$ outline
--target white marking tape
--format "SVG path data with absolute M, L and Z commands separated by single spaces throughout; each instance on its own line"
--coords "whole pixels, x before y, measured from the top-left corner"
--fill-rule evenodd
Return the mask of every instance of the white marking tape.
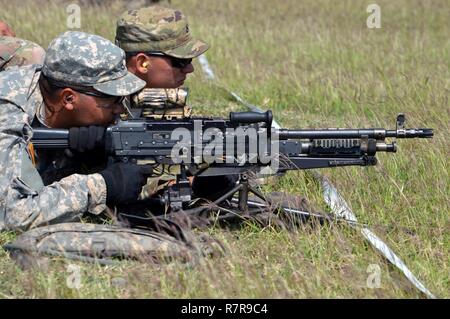
M 342 218 L 353 221 L 355 223 L 347 223 L 352 227 L 360 230 L 362 234 L 371 244 L 375 248 L 387 259 L 394 265 L 401 270 L 408 280 L 418 289 L 430 298 L 434 299 L 435 297 L 414 275 L 408 268 L 404 262 L 389 248 L 387 244 L 382 241 L 379 237 L 366 227 L 361 227 L 357 224 L 357 218 L 341 195 L 339 194 L 337 190 L 330 182 L 327 178 L 314 171 L 311 172 L 314 178 L 321 183 L 323 189 L 324 199 L 335 215 Z

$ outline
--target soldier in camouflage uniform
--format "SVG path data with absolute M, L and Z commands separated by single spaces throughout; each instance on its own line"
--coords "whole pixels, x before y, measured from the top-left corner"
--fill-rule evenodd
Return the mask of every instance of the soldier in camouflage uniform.
M 13 37 L 4 36 L 0 36 L 0 71 L 4 71 L 8 68 L 15 66 L 21 66 L 33 64 L 42 64 L 44 60 L 45 56 L 45 50 L 37 44 L 30 41 L 25 40 Z
M 192 37 L 186 16 L 178 10 L 168 8 L 161 6 L 156 5 L 135 10 L 130 10 L 122 14 L 117 22 L 116 35 L 116 44 L 126 52 L 127 66 L 128 70 L 146 82 L 146 88 L 176 88 L 182 86 L 188 75 L 194 71 L 192 60 L 207 51 L 209 47 L 206 43 Z M 194 178 L 192 186 L 195 195 L 211 199 L 218 197 L 236 184 L 236 179 L 227 176 Z M 163 178 L 168 179 L 165 175 Z
M 194 71 L 192 60 L 205 52 L 210 47 L 205 43 L 192 37 L 187 20 L 184 14 L 179 11 L 155 5 L 137 10 L 131 10 L 124 13 L 117 22 L 116 37 L 116 44 L 126 52 L 128 70 L 147 82 L 148 88 L 176 88 L 182 86 L 188 74 Z
M 0 20 L 0 72 L 12 66 L 20 66 L 32 64 L 42 64 L 45 56 L 45 50 L 35 43 L 15 37 L 14 31 L 4 22 Z
M 50 167 L 58 165 L 55 160 L 46 160 L 38 156 L 36 161 L 35 153 L 29 143 L 33 135 L 33 127 L 70 128 L 69 139 L 70 148 L 75 152 L 92 149 L 101 141 L 105 126 L 111 124 L 116 116 L 123 111 L 122 101 L 123 97 L 142 89 L 146 83 L 127 71 L 124 52 L 109 41 L 101 37 L 80 32 L 67 32 L 54 39 L 48 49 L 43 66 L 33 65 L 10 69 L 0 73 L 0 230 L 11 229 L 27 229 L 47 224 L 78 220 L 85 213 L 98 214 L 104 211 L 107 204 L 115 205 L 136 199 L 150 173 L 148 167 L 122 163 L 113 164 L 98 173 L 84 174 L 72 174 L 44 180 L 41 175 Z

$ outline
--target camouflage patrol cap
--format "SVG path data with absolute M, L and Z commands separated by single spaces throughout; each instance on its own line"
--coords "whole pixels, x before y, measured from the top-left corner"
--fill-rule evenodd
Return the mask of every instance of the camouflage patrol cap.
M 34 42 L 29 41 L 14 37 L 6 36 L 0 36 L 0 70 L 8 68 L 14 66 L 21 66 L 33 64 L 42 64 L 44 60 L 45 54 L 45 50 Z
M 123 50 L 116 46 L 108 40 L 99 36 L 77 31 L 69 31 L 62 34 L 51 42 L 48 48 L 42 71 L 45 76 L 69 87 L 74 86 L 92 87 L 96 90 L 105 94 L 116 96 L 125 96 L 137 92 L 145 86 L 145 82 L 134 75 L 128 72 L 125 62 L 125 54 Z
M 116 44 L 127 52 L 140 52 L 157 51 L 173 57 L 186 59 L 197 57 L 206 51 L 209 47 L 205 42 L 192 38 L 186 17 L 180 11 L 167 8 L 160 6 L 151 6 L 137 10 L 131 10 L 124 13 L 117 22 L 116 37 Z

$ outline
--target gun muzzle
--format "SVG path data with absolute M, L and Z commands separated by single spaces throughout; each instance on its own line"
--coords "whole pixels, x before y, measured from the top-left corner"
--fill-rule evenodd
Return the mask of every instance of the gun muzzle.
M 434 132 L 433 129 L 429 128 L 419 128 L 417 129 L 406 130 L 409 131 L 414 131 L 409 134 L 413 135 L 410 137 L 427 138 L 431 138 L 434 136 Z
M 386 137 L 407 138 L 431 138 L 435 135 L 433 129 L 429 128 L 413 128 L 411 129 L 406 129 L 388 130 L 386 133 Z

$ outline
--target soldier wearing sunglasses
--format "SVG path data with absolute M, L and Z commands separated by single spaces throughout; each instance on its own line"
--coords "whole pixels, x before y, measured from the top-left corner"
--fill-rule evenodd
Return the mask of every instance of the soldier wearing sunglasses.
M 116 37 L 116 44 L 125 51 L 128 70 L 146 82 L 146 88 L 176 88 L 182 86 L 189 73 L 195 72 L 191 61 L 207 51 L 209 47 L 206 43 L 192 37 L 186 17 L 180 11 L 159 6 L 152 6 L 135 10 L 131 10 L 124 13 L 117 22 Z M 192 179 L 192 188 L 195 195 L 202 198 L 213 199 L 218 197 L 235 185 L 235 179 L 227 176 L 220 176 L 216 177 L 204 177 Z
M 152 6 L 135 10 L 131 10 L 124 13 L 117 22 L 116 37 L 116 44 L 125 51 L 128 70 L 146 82 L 148 88 L 176 88 L 182 86 L 188 75 L 194 71 L 192 60 L 205 52 L 209 46 L 205 43 L 192 37 L 186 17 L 180 11 L 158 6 Z
M 86 213 L 97 215 L 105 211 L 107 207 L 137 200 L 147 177 L 152 175 L 151 167 L 129 163 L 115 163 L 106 167 L 103 154 L 92 153 L 102 142 L 105 129 L 124 108 L 122 104 L 123 98 L 140 90 L 145 86 L 145 82 L 128 71 L 125 62 L 125 52 L 106 39 L 82 32 L 69 31 L 59 36 L 50 43 L 43 65 L 32 65 L 9 69 L 0 73 L 0 211 L 0 230 L 25 230 L 53 223 L 77 221 Z M 35 150 L 30 142 L 36 127 L 62 128 L 69 129 L 69 148 L 58 153 Z M 94 167 L 97 160 L 102 167 Z M 83 154 L 84 158 L 76 157 Z

